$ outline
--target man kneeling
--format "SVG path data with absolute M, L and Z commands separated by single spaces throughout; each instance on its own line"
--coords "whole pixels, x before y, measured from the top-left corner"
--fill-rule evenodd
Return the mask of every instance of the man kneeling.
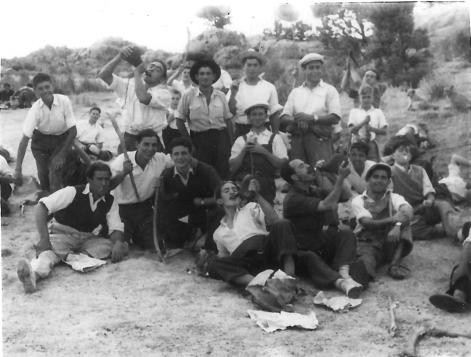
M 119 261 L 128 253 L 128 245 L 124 242 L 123 225 L 120 218 L 116 201 L 110 193 L 111 170 L 105 163 L 97 162 L 90 165 L 87 171 L 87 186 L 68 186 L 40 200 L 36 209 L 36 223 L 40 239 L 36 247 L 37 257 L 29 263 L 25 258 L 20 261 L 17 269 L 18 277 L 24 286 L 25 292 L 30 293 L 36 291 L 36 281 L 40 278 L 45 278 L 50 274 L 52 267 L 72 253 L 83 253 L 97 259 L 107 259 L 111 254 L 111 260 L 115 262 Z M 48 230 L 48 217 L 51 213 L 54 218 Z M 110 232 L 109 239 L 105 238 Z

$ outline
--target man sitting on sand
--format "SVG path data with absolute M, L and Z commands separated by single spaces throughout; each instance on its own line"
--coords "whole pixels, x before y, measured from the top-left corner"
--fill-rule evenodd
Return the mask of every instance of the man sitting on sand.
M 414 209 L 415 218 L 412 224 L 412 232 L 414 239 L 429 239 L 443 236 L 444 235 L 455 238 L 457 233 L 458 228 L 459 216 L 451 204 L 447 200 L 436 198 L 436 192 L 424 168 L 423 167 L 411 164 L 411 143 L 405 139 L 396 143 L 393 154 L 394 164 L 392 167 L 392 174 L 393 192 L 403 196 L 406 200 Z M 443 229 L 434 226 L 441 222 Z
M 36 209 L 36 224 L 39 235 L 39 241 L 36 245 L 36 251 L 37 257 L 30 262 L 23 258 L 19 263 L 17 270 L 18 276 L 24 287 L 26 293 L 35 292 L 37 280 L 45 278 L 51 273 L 52 267 L 72 253 L 83 253 L 98 259 L 107 259 L 110 255 L 113 262 L 120 261 L 127 253 L 128 247 L 124 240 L 123 225 L 119 216 L 117 202 L 110 193 L 111 170 L 105 163 L 97 162 L 90 165 L 87 172 L 87 184 L 83 186 L 68 186 L 40 200 Z M 52 214 L 54 218 L 48 228 L 48 216 Z
M 430 302 L 438 308 L 450 312 L 464 312 L 471 309 L 471 230 L 470 232 L 471 222 L 466 222 L 461 229 L 460 234 L 464 238 L 463 246 L 458 265 L 453 268 L 450 279 L 450 286 L 448 291 L 444 294 L 435 294 L 430 297 Z
M 76 145 L 78 145 L 84 150 L 86 154 L 95 157 L 100 160 L 107 161 L 111 160 L 113 154 L 109 151 L 103 150 L 104 137 L 103 136 L 103 128 L 97 123 L 101 114 L 101 109 L 98 107 L 92 107 L 89 112 L 89 120 L 86 122 L 82 122 L 77 125 L 77 136 Z
M 8 164 L 7 160 L 2 156 L 0 154 L 0 183 L 1 205 L 1 216 L 5 216 L 9 214 L 10 210 L 9 206 L 7 202 L 12 192 L 12 186 L 11 186 L 14 181 L 13 171 Z
M 439 181 L 440 184 L 444 184 L 448 189 L 451 195 L 451 197 L 454 203 L 461 204 L 471 205 L 471 183 L 469 180 L 468 182 L 463 179 L 462 174 L 463 169 L 467 169 L 471 168 L 471 160 L 465 158 L 457 154 L 453 154 L 450 160 L 448 167 L 448 175 Z
M 413 247 L 410 223 L 412 216 L 412 208 L 403 197 L 388 190 L 391 179 L 391 167 L 383 163 L 377 163 L 370 168 L 366 174 L 367 190 L 362 194 L 354 198 L 352 202 L 352 208 L 357 220 L 358 224 L 355 230 L 357 234 L 357 252 L 360 258 L 364 262 L 368 272 L 373 279 L 375 277 L 377 267 L 386 263 L 390 263 L 388 274 L 395 279 L 405 279 L 408 275 L 409 269 L 401 264 L 401 259 L 409 254 Z
M 124 230 L 127 241 L 131 241 L 143 249 L 154 250 L 153 231 L 153 207 L 155 190 L 162 172 L 168 167 L 173 166 L 173 163 L 168 155 L 158 151 L 159 145 L 159 139 L 157 133 L 151 129 L 145 129 L 136 136 L 137 142 L 137 151 L 129 152 L 129 157 L 130 161 L 126 161 L 123 154 L 119 155 L 110 165 L 113 172 L 112 184 L 112 188 L 116 187 L 115 192 L 115 196 L 119 206 L 119 212 L 124 225 Z M 139 196 L 139 200 L 136 195 L 129 174 L 132 172 Z

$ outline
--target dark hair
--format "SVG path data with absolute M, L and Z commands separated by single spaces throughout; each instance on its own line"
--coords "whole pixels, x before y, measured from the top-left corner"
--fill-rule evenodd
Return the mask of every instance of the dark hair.
M 153 60 L 150 63 L 156 62 L 161 64 L 163 68 L 163 70 L 164 78 L 167 79 L 167 67 L 166 63 L 163 60 L 157 59 Z
M 221 193 L 223 186 L 229 183 L 231 183 L 237 187 L 238 189 L 239 187 L 239 185 L 235 182 L 231 180 L 225 180 L 227 181 L 223 181 L 220 185 L 218 185 L 214 192 L 214 195 L 216 199 L 220 199 L 221 197 Z
M 33 78 L 33 88 L 37 88 L 35 87 L 40 83 L 48 81 L 48 82 L 52 82 L 50 75 L 43 73 L 37 73 Z
M 95 106 L 94 106 L 90 108 L 89 112 L 94 111 L 92 110 L 97 110 L 101 115 L 101 109 L 99 107 Z
M 136 137 L 137 142 L 139 143 L 141 142 L 143 138 L 150 137 L 156 137 L 159 142 L 160 140 L 160 139 L 158 135 L 154 130 L 150 129 L 144 129 L 137 134 Z
M 174 88 L 172 88 L 170 92 L 173 94 L 176 94 L 182 96 L 182 93 L 178 90 Z
M 110 177 L 112 176 L 111 170 L 109 166 L 105 163 L 100 161 L 97 161 L 92 163 L 87 167 L 86 171 L 86 175 L 87 179 L 93 179 L 96 171 L 105 171 L 109 173 Z
M 376 78 L 379 82 L 380 78 L 379 73 L 376 69 L 369 68 L 371 69 L 367 69 L 365 72 L 365 74 L 370 71 L 374 73 L 375 73 L 376 77 Z
M 369 149 L 369 145 L 366 143 L 362 141 L 360 141 L 353 143 L 351 146 L 350 151 L 354 149 L 358 150 L 364 153 L 366 154 L 364 155 L 368 155 Z
M 6 87 L 7 86 L 11 88 L 11 87 L 10 83 L 3 83 L 3 86 Z
M 287 182 L 290 184 L 294 184 L 293 183 L 292 175 L 296 173 L 295 172 L 293 168 L 291 167 L 289 162 L 285 162 L 281 168 L 280 173 L 281 177 Z
M 191 153 L 192 153 L 193 143 L 192 145 L 191 139 L 190 139 L 186 137 L 176 137 L 178 138 L 174 138 L 170 143 L 168 149 L 171 154 L 173 150 L 173 149 L 178 146 L 182 146 L 186 147 L 189 151 Z
M 411 148 L 411 147 L 415 146 L 414 143 L 412 143 L 410 139 L 405 136 L 399 136 L 397 140 L 395 141 L 391 147 L 392 153 L 394 153 L 398 148 L 402 146 Z

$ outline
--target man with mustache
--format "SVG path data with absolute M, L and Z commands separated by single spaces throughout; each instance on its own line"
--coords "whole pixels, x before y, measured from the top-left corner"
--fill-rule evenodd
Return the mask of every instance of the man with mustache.
M 56 190 L 60 188 L 61 183 L 54 180 L 53 185 L 50 181 L 52 178 L 51 174 L 57 177 L 61 176 L 60 172 L 63 168 L 66 162 L 66 158 L 77 134 L 76 123 L 71 103 L 68 97 L 58 94 L 53 94 L 52 78 L 47 74 L 39 73 L 33 79 L 33 85 L 36 95 L 40 98 L 34 104 L 29 111 L 23 125 L 23 136 L 18 147 L 17 160 L 15 174 L 15 181 L 17 185 L 21 185 L 22 181 L 22 165 L 28 143 L 31 138 L 31 149 L 36 162 L 37 169 L 41 190 L 47 192 Z
M 158 135 L 159 140 L 158 147 L 159 151 L 163 151 L 162 136 L 162 130 L 167 126 L 166 113 L 171 101 L 171 95 L 166 84 L 167 76 L 167 68 L 165 63 L 160 60 L 156 60 L 145 66 L 139 58 L 136 59 L 137 50 L 132 46 L 126 46 L 109 62 L 102 68 L 98 75 L 124 102 L 123 107 L 124 135 L 126 150 L 133 151 L 137 149 L 137 134 L 141 131 L 147 129 L 153 129 Z M 122 78 L 112 73 L 123 59 L 131 61 L 134 67 L 133 72 L 133 80 Z M 134 60 L 129 60 L 130 57 L 134 57 Z

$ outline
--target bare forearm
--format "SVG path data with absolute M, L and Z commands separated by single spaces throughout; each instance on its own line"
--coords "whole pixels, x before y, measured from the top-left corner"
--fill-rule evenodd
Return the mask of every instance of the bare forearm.
M 48 211 L 44 204 L 40 203 L 39 203 L 36 208 L 35 215 L 35 219 L 36 227 L 38 231 L 39 235 L 41 241 L 50 243 L 50 240 L 49 233 L 47 225 L 48 219 Z
M 121 57 L 119 53 L 117 56 L 116 56 L 109 62 L 104 66 L 98 74 L 98 77 L 104 81 L 109 85 L 111 84 L 113 79 L 112 75 L 114 71 L 121 61 Z
M 137 67 L 134 70 L 134 71 L 135 93 L 140 102 L 141 103 L 147 105 L 149 104 L 152 97 L 147 91 L 147 89 L 142 79 L 143 65 L 144 64 L 142 64 Z
M 187 137 L 189 137 L 190 136 L 185 125 L 185 121 L 183 119 L 177 118 L 176 120 L 176 124 L 178 129 L 182 136 Z
M 277 111 L 277 112 L 271 115 L 269 119 L 270 119 L 271 127 L 273 133 L 278 133 L 280 125 L 280 111 Z
M 319 125 L 328 126 L 333 125 L 339 123 L 340 119 L 336 114 L 328 114 L 324 115 L 321 115 L 317 117 L 319 118 L 315 121 L 315 125 Z
M 320 202 L 318 206 L 318 210 L 323 211 L 334 209 L 339 201 L 339 199 L 343 189 L 343 183 L 344 179 L 340 177 L 338 177 L 332 190 L 325 199 Z
M 237 92 L 232 91 L 228 102 L 229 109 L 232 115 L 236 115 L 237 108 L 236 110 L 236 108 L 237 102 L 235 98 Z
M 229 160 L 229 165 L 231 174 L 233 174 L 237 172 L 242 165 L 243 161 L 244 158 L 246 154 L 246 150 L 244 149 L 243 149 L 240 154 L 236 157 L 232 159 Z
M 16 170 L 17 172 L 21 172 L 22 170 L 22 165 L 27 147 L 29 142 L 29 138 L 25 136 L 23 136 L 18 147 L 17 158 L 16 166 Z
M 67 135 L 66 139 L 63 144 L 59 149 L 57 153 L 57 155 L 65 155 L 67 152 L 72 146 L 76 137 L 77 133 L 76 125 L 72 127 L 67 130 Z
M 118 186 L 124 179 L 128 173 L 126 172 L 120 171 L 113 176 L 110 181 L 110 190 L 112 190 Z
M 380 219 L 376 220 L 372 218 L 362 218 L 360 219 L 360 223 L 366 228 L 378 228 L 390 225 L 396 223 L 396 220 L 392 217 L 387 217 L 389 218 Z
M 258 202 L 264 213 L 266 222 L 269 226 L 273 224 L 279 220 L 279 216 L 278 215 L 271 204 L 266 201 L 258 192 L 255 197 L 257 202 Z

